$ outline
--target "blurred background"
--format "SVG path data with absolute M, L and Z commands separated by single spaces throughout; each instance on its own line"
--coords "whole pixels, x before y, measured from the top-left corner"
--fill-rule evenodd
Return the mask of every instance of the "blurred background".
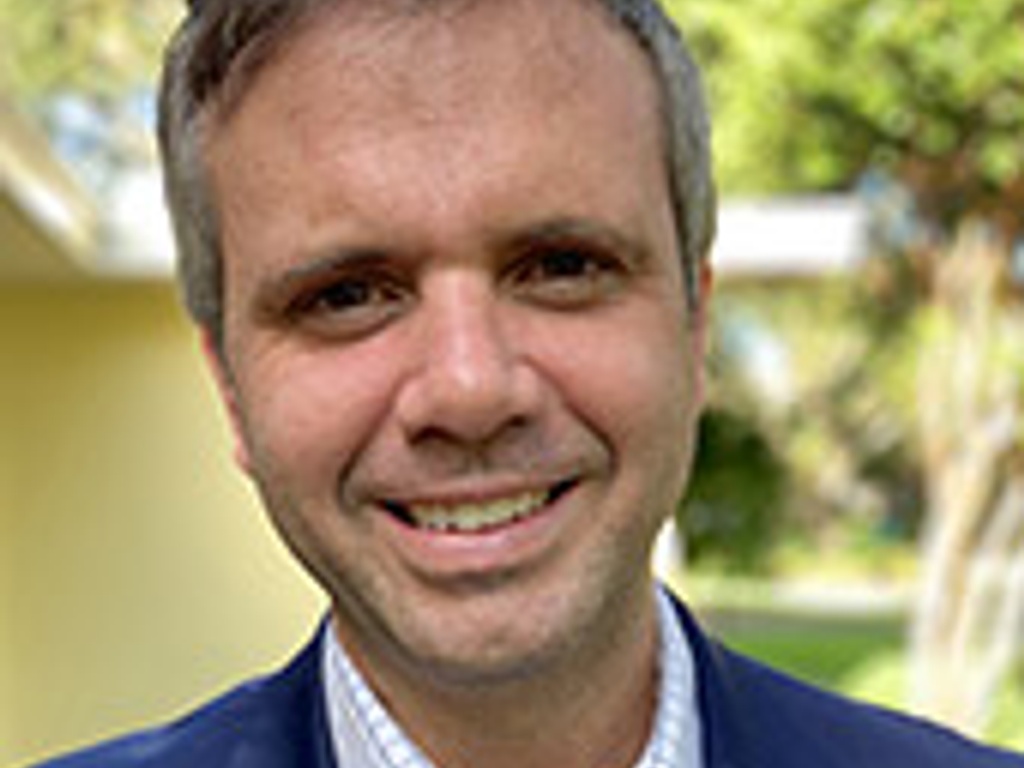
M 677 0 L 668 2 L 705 66 L 716 123 L 716 151 L 722 198 L 708 411 L 694 485 L 660 542 L 655 565 L 731 644 L 836 690 L 928 714 L 988 740 L 1024 747 L 1024 0 L 963 0 L 910 4 L 893 0 Z M 313 632 L 325 603 L 282 550 L 249 487 L 232 465 L 229 433 L 172 283 L 173 256 L 152 148 L 153 84 L 160 49 L 181 11 L 173 0 L 0 0 L 0 598 L 0 765 L 15 765 L 178 714 L 242 678 L 277 665 Z

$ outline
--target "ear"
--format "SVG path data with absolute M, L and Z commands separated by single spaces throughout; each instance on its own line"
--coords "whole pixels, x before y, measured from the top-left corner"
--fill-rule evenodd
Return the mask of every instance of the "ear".
M 235 461 L 244 472 L 251 474 L 251 456 L 247 446 L 238 394 L 222 350 L 210 329 L 204 328 L 200 332 L 201 349 L 208 369 L 213 377 L 223 406 L 225 407 L 233 437 Z
M 694 323 L 700 337 L 701 347 L 700 351 L 703 358 L 704 349 L 708 329 L 713 288 L 714 284 L 714 276 L 713 267 L 707 259 L 700 263 L 698 279 L 699 283 L 698 305 L 695 311 Z
M 701 261 L 699 268 L 699 284 L 702 309 L 706 310 L 707 305 L 710 301 L 714 283 L 714 272 L 710 259 L 706 258 Z

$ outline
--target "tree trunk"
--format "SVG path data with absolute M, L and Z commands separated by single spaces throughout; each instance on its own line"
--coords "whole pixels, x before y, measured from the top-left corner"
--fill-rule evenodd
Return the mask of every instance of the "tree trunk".
M 931 328 L 920 367 L 920 428 L 924 452 L 928 508 L 921 553 L 922 570 L 910 635 L 913 703 L 919 710 L 967 731 L 978 732 L 986 723 L 993 695 L 1020 650 L 1024 629 L 1024 475 L 1020 463 L 1022 424 L 1020 350 L 1023 330 L 999 298 L 1008 260 L 1006 251 L 987 229 L 972 223 L 962 228 L 949 253 L 941 260 L 937 276 Z

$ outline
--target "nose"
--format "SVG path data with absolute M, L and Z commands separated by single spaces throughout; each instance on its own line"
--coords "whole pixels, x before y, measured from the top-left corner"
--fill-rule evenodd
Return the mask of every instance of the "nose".
M 396 406 L 398 417 L 408 439 L 414 442 L 436 438 L 470 447 L 484 447 L 508 430 L 523 426 L 536 416 L 541 396 L 538 376 L 526 357 L 515 329 L 508 327 L 509 319 L 503 315 L 498 298 L 486 282 L 466 276 L 453 276 L 423 296 L 420 305 L 417 364 L 400 391 Z

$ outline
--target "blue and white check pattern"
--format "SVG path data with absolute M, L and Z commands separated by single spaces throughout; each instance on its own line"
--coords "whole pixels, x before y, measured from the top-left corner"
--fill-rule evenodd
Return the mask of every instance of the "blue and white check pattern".
M 365 768 L 438 768 L 406 736 L 390 716 L 356 669 L 328 627 L 322 662 L 322 670 L 333 747 L 338 765 Z M 697 710 L 693 658 L 686 637 L 668 597 L 659 590 L 657 597 L 661 644 L 660 661 L 660 686 L 657 711 L 651 737 L 640 760 L 633 768 L 702 768 L 699 715 Z

